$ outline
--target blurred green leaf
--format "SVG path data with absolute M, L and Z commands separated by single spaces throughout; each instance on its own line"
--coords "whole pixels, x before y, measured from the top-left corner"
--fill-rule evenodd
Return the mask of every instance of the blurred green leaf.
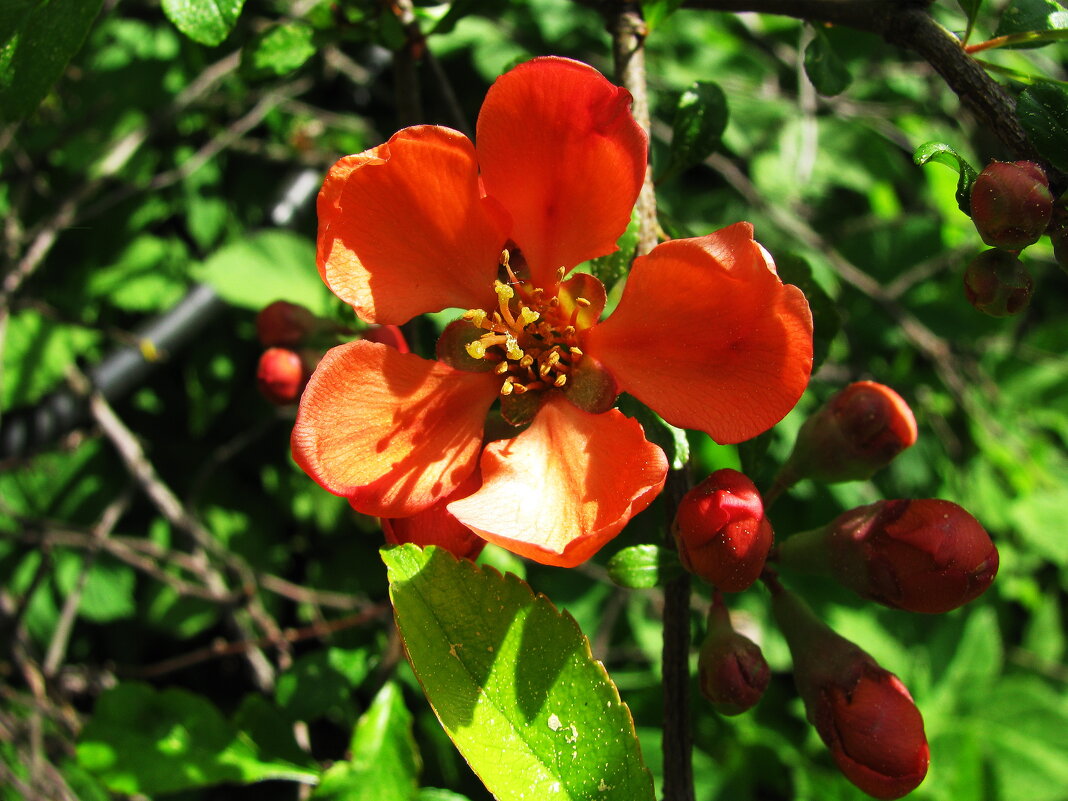
M 323 775 L 321 783 L 311 797 L 315 799 L 338 801 L 379 801 L 384 798 L 399 801 L 412 801 L 416 796 L 420 759 L 412 733 L 412 720 L 398 685 L 388 681 L 380 690 L 369 708 L 357 723 L 349 748 L 351 756 L 348 760 L 336 763 Z
M 7 410 L 15 406 L 31 404 L 62 383 L 67 371 L 79 357 L 89 356 L 100 339 L 99 333 L 90 329 L 59 322 L 34 309 L 25 309 L 13 314 L 8 320 L 2 356 L 2 369 L 3 381 L 0 387 L 0 408 Z
M 162 0 L 163 11 L 175 26 L 184 34 L 198 43 L 210 46 L 216 46 L 226 39 L 236 22 L 241 12 L 245 0 Z
M 663 585 L 680 574 L 682 567 L 675 551 L 657 545 L 645 544 L 626 547 L 612 556 L 607 565 L 609 576 L 613 582 L 620 586 L 633 589 L 645 589 Z
M 285 23 L 272 28 L 258 36 L 245 49 L 242 56 L 243 64 L 257 73 L 272 74 L 278 76 L 286 75 L 302 66 L 316 51 L 313 28 L 302 23 Z
M 180 299 L 188 288 L 188 282 L 179 272 L 189 263 L 189 251 L 178 238 L 166 239 L 143 233 L 132 240 L 113 263 L 91 272 L 86 289 L 91 297 L 102 299 L 120 309 L 138 312 L 155 312 L 169 308 Z
M 136 612 L 136 603 L 134 598 L 135 576 L 132 568 L 104 557 L 99 557 L 89 569 L 82 592 L 78 613 L 84 619 L 99 623 L 131 617 Z M 84 561 L 83 554 L 65 553 L 57 557 L 56 576 L 57 589 L 67 597 L 74 589 L 82 572 Z
M 696 164 L 701 162 L 720 147 L 728 118 L 727 98 L 723 90 L 716 82 L 697 81 L 680 95 L 675 111 L 668 163 L 657 182 L 661 182 Z
M 352 690 L 363 682 L 371 668 L 366 651 L 335 648 L 326 648 L 302 656 L 279 678 L 276 690 L 276 702 L 292 719 L 308 721 L 315 720 L 334 708 L 345 710 L 351 706 Z
M 1058 31 L 1068 28 L 1068 10 L 1052 0 L 1014 0 L 1005 10 L 1001 16 L 994 37 L 1000 37 L 1018 33 Z M 1048 41 L 1036 41 L 1007 44 L 1003 47 L 1017 49 L 1040 47 L 1050 42 Z
M 668 423 L 648 407 L 630 395 L 624 394 L 619 397 L 617 406 L 624 414 L 635 419 L 642 425 L 646 439 L 664 450 L 672 469 L 681 469 L 687 464 L 690 454 L 689 441 L 685 431 Z
M 454 558 L 445 550 L 433 547 L 424 550 L 408 545 L 383 550 L 398 625 L 415 672 L 444 728 L 495 798 L 505 801 L 560 795 L 564 797 L 635 801 L 654 799 L 652 779 L 643 764 L 630 714 L 602 666 L 590 656 L 589 644 L 572 619 L 516 578 Z
M 1068 170 L 1068 88 L 1053 83 L 1037 83 L 1023 91 L 1017 101 L 1016 110 L 1017 117 L 1039 153 L 1058 169 Z
M 682 5 L 683 0 L 642 0 L 641 7 L 642 17 L 650 32 L 656 29 Z
M 6 0 L 0 7 L 0 120 L 11 122 L 25 117 L 34 111 L 60 76 L 70 59 L 80 48 L 102 5 L 102 0 Z
M 850 85 L 852 78 L 844 63 L 835 51 L 833 45 L 824 31 L 817 26 L 814 30 L 814 37 L 805 49 L 803 63 L 806 74 L 817 91 L 823 96 L 833 96 L 841 93 Z
M 967 20 L 966 32 L 962 40 L 966 42 L 974 26 L 975 20 L 983 0 L 957 0 L 958 4 L 965 13 Z
M 419 801 L 471 801 L 467 797 L 451 791 L 437 788 L 424 787 L 420 789 L 416 798 Z
M 330 309 L 330 295 L 319 277 L 316 267 L 314 244 L 305 238 L 285 231 L 263 231 L 223 247 L 194 269 L 194 275 L 211 286 L 226 300 L 234 305 L 258 311 L 278 299 L 306 306 L 317 314 L 326 315 Z
M 617 241 L 617 250 L 609 254 L 592 259 L 584 266 L 580 265 L 577 271 L 581 272 L 586 271 L 598 278 L 609 291 L 621 279 L 625 277 L 634 258 L 639 236 L 639 217 L 636 207 L 632 212 L 627 228 Z
M 122 793 L 152 795 L 224 783 L 247 784 L 270 779 L 315 782 L 317 773 L 282 760 L 262 760 L 255 745 L 225 720 L 209 700 L 186 690 L 174 688 L 158 691 L 146 684 L 125 681 L 102 695 L 81 734 L 77 748 L 77 758 L 82 767 L 97 775 L 111 790 Z
M 970 200 L 972 186 L 978 175 L 974 168 L 948 144 L 940 142 L 927 142 L 916 149 L 913 159 L 916 164 L 921 166 L 931 161 L 943 164 L 959 172 L 959 176 L 956 193 L 957 204 L 961 211 L 970 216 Z

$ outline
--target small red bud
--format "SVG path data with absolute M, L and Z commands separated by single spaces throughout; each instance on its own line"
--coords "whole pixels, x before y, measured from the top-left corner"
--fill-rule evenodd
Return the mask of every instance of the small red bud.
M 983 241 L 990 246 L 1012 251 L 1017 251 L 1036 242 L 1044 231 L 1050 219 L 1053 201 L 1046 174 L 1036 163 L 1025 161 L 1011 163 L 993 161 L 978 176 L 973 184 L 971 196 L 971 212 L 973 221 Z
M 294 347 L 301 344 L 319 329 L 319 319 L 306 307 L 281 300 L 272 303 L 260 311 L 256 319 L 256 326 L 258 338 L 263 345 L 269 347 L 275 346 Z
M 719 713 L 728 716 L 738 715 L 750 709 L 758 703 L 770 682 L 770 669 L 759 647 L 753 641 L 734 630 L 730 623 L 729 614 L 724 606 L 718 605 L 709 613 L 708 630 L 699 650 L 698 675 L 700 691 Z
M 829 525 L 827 542 L 830 568 L 836 579 L 859 594 L 888 606 L 916 612 L 937 614 L 951 610 L 971 601 L 986 591 L 995 578 L 999 564 L 998 551 L 987 533 L 975 518 L 957 504 L 938 499 L 885 500 L 844 513 Z
M 773 593 L 772 609 L 787 640 L 794 662 L 795 683 L 805 705 L 807 717 L 829 749 L 836 764 L 846 778 L 867 794 L 880 799 L 897 799 L 914 790 L 925 778 L 929 762 L 929 750 L 921 714 L 908 691 L 896 676 L 882 668 L 866 652 L 826 627 L 799 598 L 781 588 Z
M 849 385 L 837 393 L 802 425 L 793 450 L 779 478 L 788 477 L 790 483 L 805 477 L 828 483 L 867 479 L 895 458 L 900 452 L 914 444 L 917 438 L 917 428 L 914 416 L 907 403 L 890 387 L 871 381 L 860 381 Z
M 291 405 L 297 403 L 319 359 L 308 353 L 298 353 L 288 348 L 272 347 L 264 352 L 260 358 L 257 371 L 257 382 L 260 391 L 267 400 L 279 406 Z
M 730 469 L 722 469 L 713 473 L 686 494 L 680 502 L 673 525 L 673 532 L 682 564 L 688 570 L 726 592 L 739 592 L 750 586 L 760 575 L 773 540 L 773 529 L 764 514 L 762 497 L 752 481 L 740 472 Z
M 453 493 L 426 509 L 409 517 L 401 518 L 382 518 L 380 522 L 387 543 L 392 544 L 412 543 L 423 547 L 434 545 L 445 548 L 459 558 L 476 559 L 487 543 L 458 521 L 446 508 L 449 503 L 466 497 L 478 489 L 481 484 L 481 476 L 478 470 L 462 483 Z
M 1033 290 L 1033 279 L 1017 256 L 1000 250 L 992 249 L 979 254 L 969 263 L 963 278 L 965 295 L 970 303 L 977 309 L 991 316 L 1004 317 L 1018 314 L 1028 306 Z

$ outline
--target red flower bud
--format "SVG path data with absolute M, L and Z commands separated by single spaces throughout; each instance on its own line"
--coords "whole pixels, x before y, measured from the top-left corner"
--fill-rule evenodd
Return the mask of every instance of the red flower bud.
M 897 677 L 879 666 L 867 653 L 832 631 L 798 598 L 780 588 L 773 595 L 773 612 L 788 642 L 794 662 L 795 683 L 805 705 L 807 717 L 829 749 L 836 764 L 846 778 L 864 792 L 879 799 L 894 799 L 908 794 L 922 782 L 928 769 L 929 753 L 922 717 L 910 694 Z
M 743 713 L 758 704 L 770 681 L 770 669 L 759 647 L 752 640 L 733 630 L 726 607 L 721 604 L 715 604 L 709 614 L 708 630 L 699 650 L 698 676 L 700 691 L 720 714 L 731 716 Z
M 481 476 L 478 470 L 447 497 L 413 516 L 402 518 L 382 518 L 380 522 L 387 543 L 392 544 L 412 543 L 423 547 L 434 545 L 445 548 L 459 558 L 476 559 L 483 549 L 486 542 L 460 523 L 446 508 L 449 503 L 466 497 L 478 489 L 481 484 Z
M 294 347 L 301 344 L 319 329 L 319 319 L 306 307 L 281 300 L 272 303 L 260 311 L 256 319 L 256 326 L 258 338 L 263 345 L 268 347 L 275 346 Z
M 751 480 L 740 472 L 730 469 L 721 469 L 712 474 L 685 495 L 679 505 L 673 525 L 673 532 L 682 564 L 688 570 L 724 591 L 737 592 L 748 588 L 760 574 L 773 541 L 773 529 L 764 514 L 762 497 Z
M 283 406 L 297 403 L 318 361 L 308 353 L 301 354 L 287 348 L 274 347 L 265 351 L 260 358 L 257 371 L 257 382 L 260 391 L 267 400 L 277 405 Z
M 973 184 L 971 196 L 971 212 L 973 221 L 983 241 L 990 246 L 1006 250 L 1017 251 L 1036 242 L 1044 231 L 1050 219 L 1053 201 L 1046 174 L 1037 164 L 1025 161 L 1012 163 L 993 161 L 980 173 Z
M 963 277 L 965 296 L 975 308 L 991 316 L 998 317 L 1012 316 L 1024 310 L 1029 304 L 1033 289 L 1033 279 L 1017 256 L 1000 250 L 991 249 L 980 254 L 969 263 Z
M 792 452 L 780 475 L 779 482 L 789 484 L 805 477 L 828 483 L 866 479 L 893 460 L 900 452 L 914 444 L 917 438 L 917 428 L 914 416 L 907 403 L 890 387 L 871 381 L 860 381 L 849 385 L 837 393 L 802 425 Z

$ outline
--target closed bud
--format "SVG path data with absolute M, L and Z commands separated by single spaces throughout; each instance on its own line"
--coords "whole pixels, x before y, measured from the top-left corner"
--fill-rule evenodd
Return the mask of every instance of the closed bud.
M 914 444 L 917 438 L 917 425 L 910 407 L 895 391 L 884 385 L 870 381 L 860 381 L 849 385 L 837 393 L 801 426 L 792 452 L 779 477 L 778 483 L 790 485 L 804 477 L 827 483 L 867 479 L 895 458 L 900 452 Z
M 1023 264 L 1015 254 L 995 249 L 991 249 L 980 254 L 971 261 L 966 269 L 963 279 L 965 296 L 976 309 L 994 317 L 1004 317 L 1018 314 L 1028 306 L 1033 290 L 1033 279 Z
M 972 187 L 971 200 L 971 216 L 980 236 L 987 245 L 1009 251 L 1017 251 L 1036 242 L 1045 230 L 1051 216 L 1053 201 L 1046 174 L 1037 164 L 1028 161 L 1012 162 L 993 161 L 978 175 Z
M 795 683 L 806 708 L 806 715 L 828 748 L 837 766 L 846 778 L 864 792 L 878 799 L 897 799 L 914 790 L 925 778 L 929 762 L 929 750 L 921 714 L 908 691 L 898 678 L 878 665 L 874 659 L 857 646 L 834 632 L 815 616 L 803 601 L 779 587 L 773 594 L 772 610 L 786 638 L 793 658 Z
M 713 473 L 686 494 L 680 502 L 672 528 L 681 562 L 686 569 L 724 591 L 739 592 L 750 586 L 760 575 L 773 540 L 773 529 L 764 514 L 763 501 L 755 485 L 743 473 L 730 469 L 722 469 Z
M 288 348 L 272 347 L 265 351 L 260 358 L 257 371 L 257 384 L 262 395 L 273 404 L 281 406 L 296 404 L 300 399 L 302 393 L 318 362 L 318 358 L 310 352 L 297 352 Z
M 266 347 L 278 346 L 287 347 L 294 347 L 303 343 L 320 329 L 320 320 L 308 309 L 300 305 L 281 300 L 272 303 L 260 311 L 256 319 L 256 327 L 259 340 Z
M 466 497 L 478 489 L 481 484 L 481 474 L 477 471 L 466 480 L 451 494 L 428 508 L 409 517 L 401 518 L 382 518 L 380 522 L 387 544 L 411 543 L 424 547 L 434 545 L 444 548 L 459 558 L 476 559 L 487 543 L 462 524 L 447 510 L 447 504 Z
M 980 596 L 994 580 L 1000 563 L 997 549 L 978 521 L 960 506 L 944 500 L 922 499 L 918 500 L 884 500 L 843 513 L 823 529 L 796 535 L 783 542 L 777 551 L 781 566 L 830 576 L 860 595 L 881 604 L 914 612 L 937 614 L 954 609 Z
M 708 630 L 699 650 L 698 677 L 700 690 L 716 711 L 727 716 L 738 715 L 750 709 L 760 701 L 770 681 L 770 669 L 759 647 L 752 640 L 737 632 L 731 625 L 727 608 L 717 602 L 709 613 Z

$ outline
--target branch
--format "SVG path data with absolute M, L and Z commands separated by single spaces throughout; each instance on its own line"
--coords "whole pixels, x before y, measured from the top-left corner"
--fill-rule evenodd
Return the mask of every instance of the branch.
M 959 39 L 932 19 L 927 11 L 925 2 L 903 2 L 899 0 L 686 0 L 684 7 L 695 9 L 776 14 L 852 28 L 880 35 L 888 42 L 910 49 L 926 60 L 979 119 L 982 125 L 990 129 L 1015 157 L 1042 161 L 1016 117 L 1014 98 L 984 70 L 964 49 Z

